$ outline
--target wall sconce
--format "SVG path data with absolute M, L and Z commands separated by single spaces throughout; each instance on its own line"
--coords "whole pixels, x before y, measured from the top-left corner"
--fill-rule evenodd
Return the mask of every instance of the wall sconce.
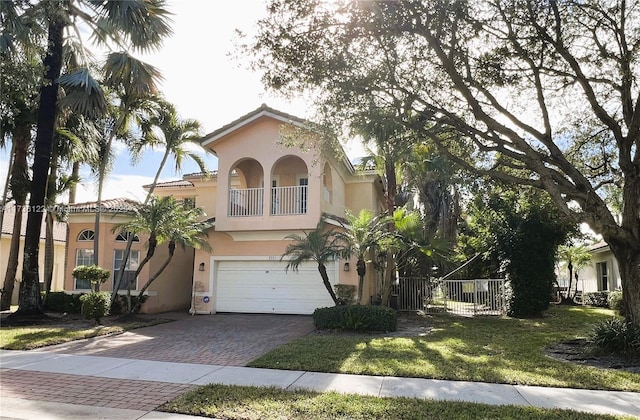
M 205 271 L 205 263 L 203 262 L 202 261 L 199 265 L 199 271 Z
M 350 271 L 350 264 L 349 262 L 345 262 L 344 265 L 343 270 L 346 272 Z

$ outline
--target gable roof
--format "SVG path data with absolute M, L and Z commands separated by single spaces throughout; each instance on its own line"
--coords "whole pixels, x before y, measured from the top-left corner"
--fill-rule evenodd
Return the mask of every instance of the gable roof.
M 266 104 L 262 104 L 260 107 L 206 135 L 200 140 L 203 147 L 246 125 L 264 116 L 266 116 L 298 127 L 305 128 L 309 124 L 303 119 L 277 110 L 267 106 Z
M 11 201 L 12 202 L 7 202 L 4 208 L 4 217 L 2 221 L 1 234 L 8 235 L 12 235 L 13 233 L 15 208 L 15 202 Z M 67 225 L 68 224 L 54 220 L 53 225 L 53 239 L 57 242 L 66 242 Z M 28 214 L 25 210 L 22 214 L 22 222 L 20 231 L 20 235 L 24 237 L 26 233 L 26 229 Z M 43 217 L 41 226 L 40 239 L 45 239 L 46 235 L 45 225 L 46 223 L 45 217 Z

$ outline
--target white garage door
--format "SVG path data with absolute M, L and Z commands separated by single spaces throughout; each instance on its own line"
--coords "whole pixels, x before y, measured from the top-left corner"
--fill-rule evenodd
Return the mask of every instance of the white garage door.
M 323 283 L 317 268 L 317 264 L 311 262 L 302 264 L 297 272 L 290 270 L 285 273 L 286 262 L 274 261 L 218 261 L 216 276 L 217 281 L 216 310 L 222 312 L 300 314 L 311 314 L 317 307 L 333 306 L 333 302 Z M 330 262 L 327 266 L 330 283 L 335 285 L 335 275 L 334 262 Z

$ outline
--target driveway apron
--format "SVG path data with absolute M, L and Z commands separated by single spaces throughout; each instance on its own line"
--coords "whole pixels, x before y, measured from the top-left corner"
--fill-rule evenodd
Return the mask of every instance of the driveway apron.
M 130 331 L 119 335 L 94 338 L 47 347 L 45 351 L 72 354 L 161 361 L 219 365 L 243 366 L 258 357 L 286 343 L 309 333 L 314 329 L 311 316 L 258 314 L 222 314 L 193 316 L 174 313 L 170 315 L 175 321 Z

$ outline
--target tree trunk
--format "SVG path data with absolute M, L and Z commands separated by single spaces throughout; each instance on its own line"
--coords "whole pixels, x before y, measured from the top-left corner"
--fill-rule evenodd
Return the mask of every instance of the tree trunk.
M 71 187 L 69 191 L 69 197 L 68 201 L 70 205 L 76 203 L 77 186 L 77 182 L 74 182 Z M 76 180 L 80 180 L 79 176 L 80 164 L 79 162 L 73 162 L 72 166 L 72 170 L 71 177 Z
M 123 262 L 121 267 L 118 271 L 114 276 L 114 288 L 112 292 L 111 301 L 113 303 L 118 289 L 124 275 L 126 265 L 128 261 L 130 252 L 132 246 L 133 240 L 133 236 L 129 236 L 127 242 L 125 249 Z M 147 205 L 151 198 L 155 189 L 162 171 L 166 163 L 169 156 L 170 151 L 167 147 L 164 154 L 153 181 L 148 192 L 143 205 Z
M 45 226 L 45 247 L 44 270 L 44 290 L 47 295 L 50 292 L 52 283 L 54 260 L 54 250 L 53 229 L 54 219 L 51 211 L 47 211 L 45 214 L 46 221 Z
M 22 209 L 22 205 L 16 205 L 14 216 L 13 230 L 8 260 L 8 263 L 2 290 L 0 305 L 1 310 L 6 310 L 10 309 L 13 292 L 16 280 L 20 242 L 22 222 L 22 217 L 23 213 Z
M 363 257 L 359 257 L 356 266 L 356 270 L 359 277 L 358 289 L 357 294 L 357 304 L 360 305 L 361 303 L 363 292 L 364 282 L 364 278 L 366 274 L 366 264 Z
M 50 293 L 53 275 L 54 259 L 54 246 L 53 233 L 54 217 L 52 208 L 55 203 L 57 192 L 57 187 L 56 185 L 58 169 L 58 158 L 57 148 L 53 148 L 51 166 L 49 175 L 46 195 L 45 222 L 45 245 L 44 268 L 44 290 L 46 294 Z
M 395 231 L 395 225 L 393 221 L 393 217 L 395 209 L 395 197 L 397 193 L 397 182 L 395 168 L 395 163 L 389 159 L 385 159 L 385 175 L 387 182 L 387 190 L 385 195 L 387 210 L 392 221 L 388 225 L 388 230 L 392 235 Z M 385 272 L 383 280 L 383 287 L 381 299 L 381 306 L 389 306 L 391 293 L 393 274 L 395 270 L 395 263 L 394 254 L 392 249 L 388 249 L 387 254 Z
M 28 163 L 28 150 L 31 139 L 31 125 L 21 120 L 21 123 L 16 125 L 13 132 L 12 147 L 13 151 L 10 182 L 12 194 L 15 203 L 14 214 L 13 230 L 6 272 L 5 274 L 0 302 L 1 310 L 9 310 L 16 281 L 20 246 L 20 241 L 23 218 L 23 211 L 29 188 Z M 0 212 L 4 215 L 4 211 Z
M 43 62 L 46 73 L 40 91 L 40 101 L 37 125 L 37 132 L 35 144 L 34 161 L 32 169 L 33 175 L 30 191 L 30 209 L 35 210 L 40 210 L 44 208 L 47 184 L 57 110 L 56 103 L 59 84 L 58 83 L 62 65 L 63 35 L 64 23 L 60 16 L 55 16 L 49 24 L 48 33 L 48 50 Z M 19 302 L 19 308 L 15 315 L 42 315 L 42 309 L 38 269 L 38 257 L 42 218 L 42 211 L 30 211 L 28 215 L 25 239 L 22 280 L 20 285 Z
M 571 289 L 573 277 L 573 265 L 570 259 L 568 263 L 569 276 L 569 280 L 566 297 L 567 300 L 571 300 Z
M 11 143 L 11 148 L 9 156 L 9 165 L 6 176 L 2 196 L 2 200 L 0 204 L 0 229 L 3 225 L 3 223 L 8 195 L 9 185 L 11 179 L 13 167 L 15 159 L 16 142 L 14 137 Z
M 159 268 L 148 280 L 144 286 L 140 290 L 138 296 L 138 300 L 135 307 L 132 310 L 132 312 L 138 312 L 142 304 L 141 298 L 152 282 L 156 280 L 169 264 L 173 257 L 175 253 L 176 244 L 175 241 L 170 241 L 168 246 L 169 248 L 169 254 L 167 258 L 163 264 Z
M 337 296 L 336 296 L 331 284 L 330 284 L 326 268 L 327 267 L 323 264 L 318 263 L 318 270 L 321 276 L 323 283 L 325 287 L 329 293 L 336 307 L 339 303 Z
M 618 244 L 614 241 L 607 241 L 617 261 L 621 279 L 626 318 L 628 321 L 640 326 L 640 249 L 637 247 L 629 246 L 629 244 Z

